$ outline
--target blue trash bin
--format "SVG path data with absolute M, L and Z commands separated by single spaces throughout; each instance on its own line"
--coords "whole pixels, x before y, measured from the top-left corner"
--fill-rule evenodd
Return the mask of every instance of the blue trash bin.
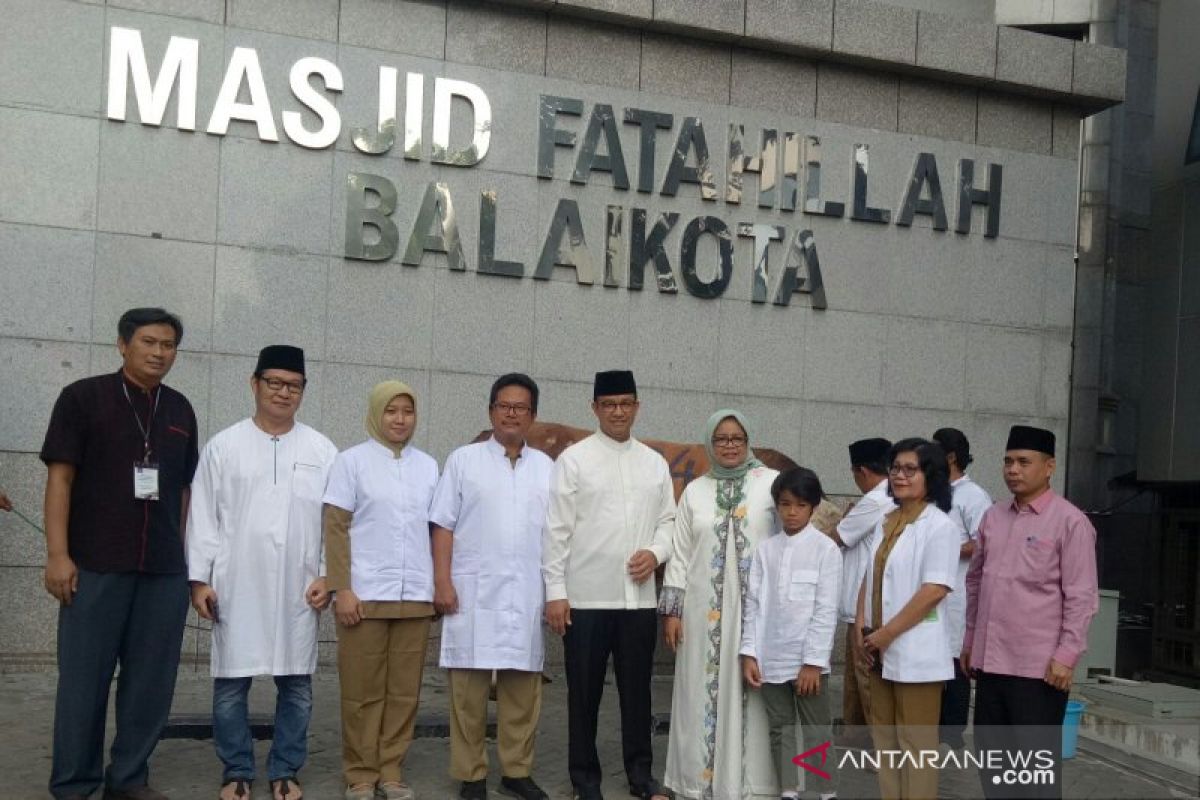
M 1086 707 L 1086 703 L 1082 701 L 1069 700 L 1066 706 L 1062 732 L 1062 759 L 1072 759 L 1076 753 L 1079 729 L 1082 714 Z

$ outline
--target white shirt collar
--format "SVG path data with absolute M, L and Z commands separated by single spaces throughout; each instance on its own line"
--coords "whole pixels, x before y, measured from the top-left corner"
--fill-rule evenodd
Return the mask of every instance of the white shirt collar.
M 635 440 L 632 434 L 625 442 L 620 442 L 610 437 L 601 430 L 597 429 L 595 435 L 601 443 L 612 449 L 619 451 L 624 451 L 630 448 Z
M 484 442 L 485 446 L 491 453 L 507 459 L 507 452 L 505 448 L 493 435 Z M 523 442 L 520 453 L 518 455 L 518 460 L 523 457 L 528 446 L 527 442 Z

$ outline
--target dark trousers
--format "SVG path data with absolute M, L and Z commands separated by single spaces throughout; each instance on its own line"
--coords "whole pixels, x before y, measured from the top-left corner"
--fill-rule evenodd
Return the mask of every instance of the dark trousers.
M 55 797 L 91 794 L 103 783 L 118 790 L 147 784 L 149 759 L 166 724 L 172 701 L 189 596 L 186 574 L 97 573 L 80 570 L 77 591 L 70 606 L 61 606 L 58 623 L 58 683 L 55 712 L 50 790 Z M 116 730 L 107 771 L 103 772 L 103 751 L 109 691 L 118 662 L 120 666 L 116 698 Z
M 611 653 L 619 698 L 624 766 L 631 789 L 640 789 L 650 783 L 652 763 L 651 728 L 652 723 L 650 686 L 657 633 L 656 609 L 620 610 L 572 610 L 570 624 L 564 637 L 564 655 L 568 694 L 568 768 L 573 787 L 600 787 L 601 767 L 596 746 L 598 716 L 608 661 Z
M 1049 766 L 1053 771 L 1053 779 L 1023 784 L 1012 773 L 1013 765 L 1006 757 L 1005 770 L 979 770 L 984 795 L 991 800 L 1002 798 L 1062 798 L 1061 749 L 1062 725 L 1069 693 L 1056 689 L 1040 679 L 979 672 L 976 685 L 974 726 L 976 746 L 983 751 L 998 750 L 1025 755 L 1048 751 L 1053 764 L 1047 764 L 1047 757 L 1035 755 L 1024 771 L 1035 770 Z M 1018 764 L 1017 772 L 1023 771 Z
M 970 700 L 970 678 L 962 671 L 959 658 L 953 658 L 954 678 L 945 683 L 942 699 L 939 724 L 940 728 L 940 741 L 956 749 L 963 747 L 963 735 L 968 721 Z

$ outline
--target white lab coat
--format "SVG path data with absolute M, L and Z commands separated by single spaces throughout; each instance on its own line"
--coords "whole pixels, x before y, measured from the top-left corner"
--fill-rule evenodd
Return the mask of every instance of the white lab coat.
M 749 576 L 744 608 L 740 654 L 757 658 L 763 682 L 777 684 L 795 680 L 802 665 L 818 666 L 823 674 L 830 673 L 830 659 L 837 623 L 837 612 L 843 557 L 833 540 L 810 524 L 791 537 L 780 530 L 756 548 Z
M 896 615 L 912 598 L 922 584 L 937 584 L 953 589 L 958 559 L 959 529 L 946 513 L 931 504 L 899 536 L 884 567 L 882 594 L 882 620 L 874 620 L 871 596 L 874 579 L 875 555 L 883 540 L 883 522 L 877 526 L 870 558 L 865 569 L 865 622 L 868 627 L 878 628 Z M 907 684 L 950 680 L 954 675 L 945 610 L 945 597 L 925 618 L 893 641 L 883 654 L 883 678 Z
M 514 466 L 509 460 L 502 445 L 493 438 L 456 449 L 448 458 L 430 509 L 430 522 L 453 532 L 451 577 L 458 599 L 458 612 L 442 618 L 440 665 L 444 668 L 542 670 L 544 654 L 542 617 L 544 598 L 541 564 L 542 535 L 546 517 L 553 461 L 541 451 L 525 446 Z
M 265 674 L 278 675 L 311 674 L 316 669 L 318 613 L 307 604 L 306 590 L 324 571 L 321 498 L 337 449 L 325 436 L 299 422 L 289 432 L 277 437 L 267 434 L 248 418 L 218 433 L 204 446 L 193 483 L 187 533 L 188 579 L 209 584 L 217 594 L 220 621 L 212 627 L 211 671 L 214 678 L 232 678 Z
M 353 513 L 350 530 L 351 588 L 360 601 L 398 601 L 431 602 L 433 598 L 433 573 L 428 510 L 438 478 L 437 463 L 432 457 L 411 445 L 404 447 L 398 459 L 389 448 L 371 438 L 337 455 L 323 502 Z
M 960 546 L 977 538 L 979 525 L 984 513 L 994 504 L 985 490 L 968 477 L 964 475 L 952 483 L 952 506 L 949 515 L 958 527 Z M 962 649 L 965 631 L 965 619 L 967 602 L 965 584 L 970 558 L 960 558 L 957 564 L 955 588 L 946 599 L 946 610 L 950 648 L 953 657 L 958 657 Z

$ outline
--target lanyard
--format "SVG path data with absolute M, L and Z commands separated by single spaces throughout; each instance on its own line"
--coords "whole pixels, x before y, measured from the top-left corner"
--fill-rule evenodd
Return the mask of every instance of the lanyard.
M 126 384 L 123 379 L 122 384 L 122 388 L 127 401 L 134 415 L 139 431 L 142 435 L 144 447 L 143 456 L 143 462 L 148 462 L 150 453 L 150 435 L 154 419 L 156 414 L 161 393 L 161 387 L 156 387 L 154 400 L 146 426 L 143 425 L 131 398 Z

